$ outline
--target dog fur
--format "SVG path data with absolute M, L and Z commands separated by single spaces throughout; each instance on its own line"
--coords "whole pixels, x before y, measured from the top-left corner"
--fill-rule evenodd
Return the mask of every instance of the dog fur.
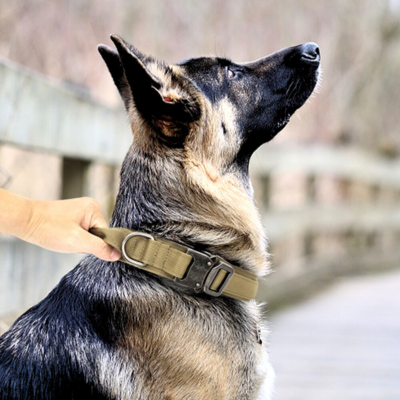
M 287 123 L 290 117 L 310 96 L 318 80 L 319 54 L 317 46 L 311 43 L 283 50 L 251 63 L 238 64 L 224 58 L 208 57 L 192 59 L 171 66 L 144 55 L 114 34 L 112 39 L 118 51 L 105 46 L 99 48 L 124 102 L 133 132 L 134 140 L 121 169 L 121 182 L 111 225 L 147 232 L 186 244 L 219 256 L 262 277 L 269 269 L 267 247 L 258 212 L 254 204 L 248 166 L 251 155 L 260 145 L 272 139 Z M 177 288 L 165 280 L 120 262 L 109 263 L 88 255 L 75 269 L 68 273 L 45 299 L 22 315 L 0 339 L 0 399 L 22 399 L 221 400 L 268 400 L 271 396 L 274 376 L 266 351 L 267 332 L 258 306 L 253 302 L 245 302 L 224 297 L 212 298 L 205 294 L 195 295 Z M 257 339 L 260 329 L 262 340 Z

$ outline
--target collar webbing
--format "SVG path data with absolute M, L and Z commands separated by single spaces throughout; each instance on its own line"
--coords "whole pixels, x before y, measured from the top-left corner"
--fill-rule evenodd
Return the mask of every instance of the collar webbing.
M 135 232 L 125 228 L 92 228 L 89 232 L 101 238 L 107 243 L 121 252 L 120 261 L 124 262 L 172 281 L 177 285 L 192 290 L 196 293 L 204 292 L 215 297 L 222 295 L 245 301 L 254 300 L 258 287 L 258 279 L 255 274 L 233 265 L 216 256 L 212 256 L 205 252 L 200 252 L 178 243 L 141 232 Z

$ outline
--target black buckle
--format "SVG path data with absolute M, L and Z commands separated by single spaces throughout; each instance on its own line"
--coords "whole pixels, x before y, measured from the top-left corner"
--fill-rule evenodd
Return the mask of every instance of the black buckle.
M 206 253 L 200 252 L 190 248 L 188 248 L 186 253 L 192 256 L 193 260 L 189 266 L 184 277 L 182 279 L 178 278 L 173 278 L 176 284 L 192 290 L 196 293 L 206 292 L 205 293 L 214 297 L 219 297 L 222 293 L 232 278 L 234 271 L 233 267 L 222 260 L 214 257 Z M 226 271 L 227 275 L 219 287 L 217 291 L 209 289 L 211 286 L 220 270 Z M 216 261 L 219 264 L 215 265 Z

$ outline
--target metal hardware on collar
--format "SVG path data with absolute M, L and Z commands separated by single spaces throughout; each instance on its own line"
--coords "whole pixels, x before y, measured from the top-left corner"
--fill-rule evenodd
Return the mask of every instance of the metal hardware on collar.
M 222 295 L 226 287 L 229 283 L 233 276 L 235 272 L 232 266 L 229 265 L 223 261 L 219 259 L 219 264 L 212 268 L 208 274 L 204 283 L 203 290 L 205 293 L 214 297 L 218 297 Z M 217 290 L 212 290 L 211 287 L 217 275 L 221 270 L 227 271 L 227 274 L 223 281 Z
M 148 264 L 133 259 L 128 256 L 126 252 L 126 245 L 127 243 L 132 237 L 139 236 L 148 238 L 152 240 L 155 240 L 153 236 L 149 234 L 141 232 L 133 232 L 129 234 L 128 234 L 123 241 L 121 247 L 121 251 L 124 258 L 129 262 L 136 266 L 140 267 L 144 267 Z
M 234 268 L 222 260 L 203 252 L 199 252 L 188 247 L 187 253 L 193 257 L 193 261 L 189 266 L 185 276 L 181 279 L 175 277 L 174 281 L 176 284 L 192 290 L 197 293 L 203 292 L 214 297 L 218 297 L 222 295 L 226 287 L 229 283 L 235 273 Z M 211 287 L 216 277 L 221 270 L 227 271 L 227 275 L 217 290 L 212 290 Z M 217 261 L 219 263 L 215 265 Z
M 187 289 L 190 289 L 197 293 L 203 292 L 204 283 L 207 276 L 209 272 L 214 264 L 212 257 L 210 255 L 203 252 L 199 252 L 191 248 L 187 248 L 186 253 L 192 256 L 193 260 L 189 266 L 185 275 L 182 279 L 175 277 L 174 281 L 177 285 L 182 286 Z

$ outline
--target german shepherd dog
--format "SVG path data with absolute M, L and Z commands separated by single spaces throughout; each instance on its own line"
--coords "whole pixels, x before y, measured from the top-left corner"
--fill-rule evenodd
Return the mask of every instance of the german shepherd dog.
M 208 57 L 190 59 L 175 65 L 169 65 L 144 55 L 118 36 L 112 35 L 117 51 L 101 44 L 99 49 L 125 104 L 134 138 L 121 170 L 121 182 L 110 226 L 129 228 L 171 240 L 220 257 L 230 263 L 261 277 L 269 271 L 269 264 L 264 233 L 254 201 L 248 168 L 251 155 L 260 145 L 271 140 L 288 122 L 290 117 L 310 96 L 318 81 L 320 57 L 317 44 L 311 43 L 285 49 L 254 62 L 236 63 L 224 58 Z M 255 303 L 185 290 L 164 279 L 123 262 L 109 263 L 89 255 L 60 281 L 58 285 L 45 299 L 22 315 L 0 339 L 0 399 L 21 399 L 222 400 L 270 399 L 274 376 L 265 347 L 267 333 L 258 307 Z

